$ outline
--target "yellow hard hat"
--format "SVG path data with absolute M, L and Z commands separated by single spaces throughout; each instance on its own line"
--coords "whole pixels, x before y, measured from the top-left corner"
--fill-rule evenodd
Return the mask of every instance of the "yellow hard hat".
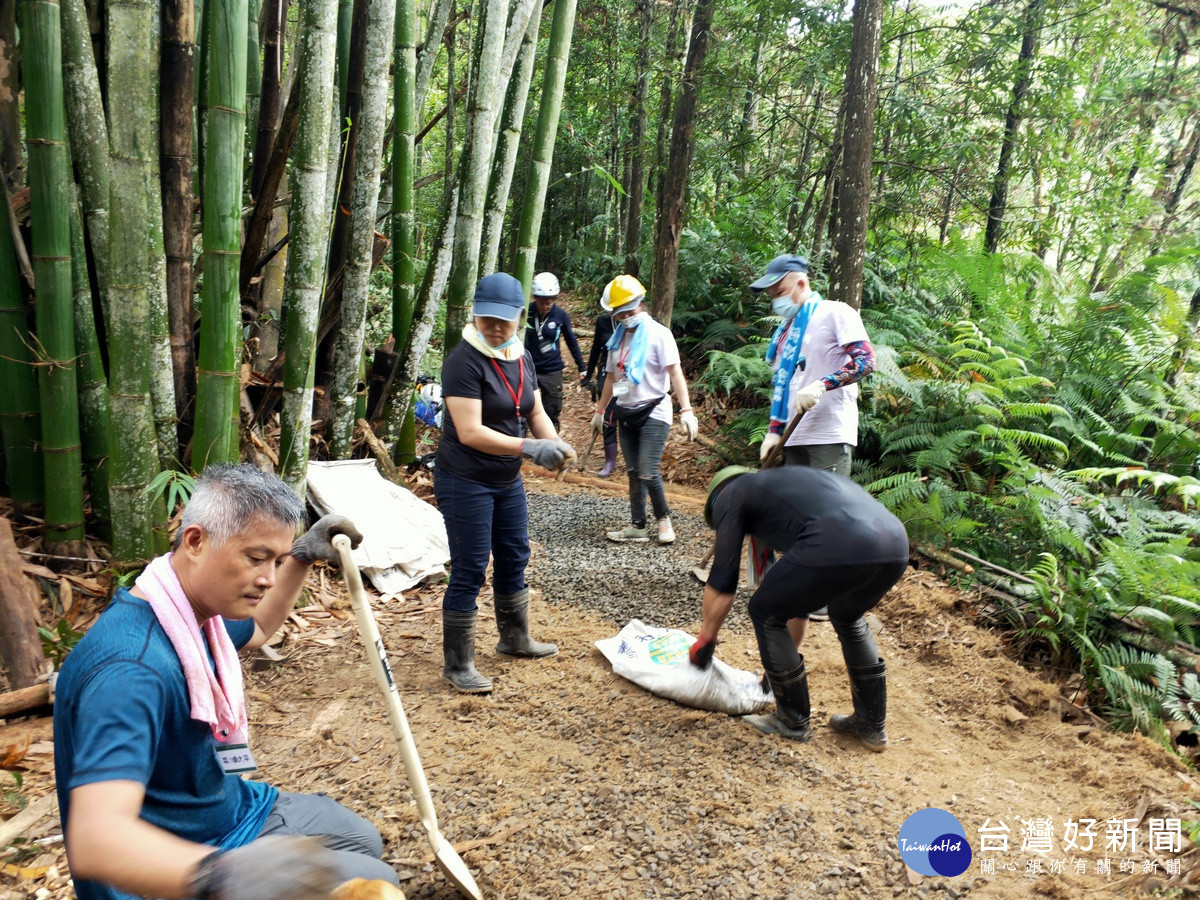
M 613 279 L 604 289 L 601 299 L 601 306 L 606 310 L 612 312 L 640 302 L 645 298 L 646 289 L 636 277 L 626 274 L 622 274 Z

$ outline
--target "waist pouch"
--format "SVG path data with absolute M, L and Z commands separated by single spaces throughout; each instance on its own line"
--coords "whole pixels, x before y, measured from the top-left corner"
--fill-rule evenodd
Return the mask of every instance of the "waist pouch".
M 636 430 L 641 428 L 646 422 L 665 395 L 662 395 L 645 403 L 632 407 L 626 407 L 619 404 L 615 405 L 615 416 L 621 426 Z

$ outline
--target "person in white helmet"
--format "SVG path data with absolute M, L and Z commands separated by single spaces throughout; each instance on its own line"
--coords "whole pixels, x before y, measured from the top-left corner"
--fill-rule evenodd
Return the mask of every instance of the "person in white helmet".
M 654 320 L 644 305 L 646 290 L 635 276 L 624 274 L 613 279 L 604 290 L 600 305 L 612 313 L 614 332 L 607 346 L 609 354 L 606 378 L 592 422 L 592 431 L 599 433 L 604 429 L 604 412 L 613 396 L 620 444 L 628 475 L 631 522 L 625 529 L 606 532 L 609 540 L 645 542 L 652 538 L 665 545 L 676 540 L 659 466 L 673 417 L 673 406 L 668 392 L 672 387 L 680 406 L 680 422 L 689 440 L 697 438 L 698 423 L 692 409 L 676 343 L 670 329 Z M 657 525 L 652 534 L 646 518 L 645 500 L 648 493 Z
M 560 347 L 560 339 L 564 339 L 581 376 L 585 368 L 582 352 L 566 311 L 554 302 L 560 293 L 558 277 L 549 272 L 541 272 L 533 278 L 531 287 L 532 301 L 529 306 L 525 336 L 525 345 L 533 360 L 544 410 L 558 432 L 563 401 L 563 372 L 565 365 Z

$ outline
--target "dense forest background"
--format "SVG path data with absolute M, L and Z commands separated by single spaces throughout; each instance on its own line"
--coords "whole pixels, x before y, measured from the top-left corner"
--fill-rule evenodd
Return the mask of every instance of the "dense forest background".
M 1193 665 L 1200 637 L 1198 325 L 1200 321 L 1200 194 L 1194 173 L 1200 146 L 1200 6 L 1193 1 L 794 2 L 449 0 L 1 0 L 0 5 L 0 159 L 10 228 L 0 227 L 0 403 L 4 488 L 16 511 L 45 520 L 47 545 L 67 554 L 86 528 L 111 540 L 115 561 L 132 565 L 162 548 L 170 510 L 205 463 L 248 456 L 266 460 L 301 491 L 308 455 L 347 456 L 377 438 L 398 461 L 413 455 L 412 386 L 458 338 L 478 276 L 503 269 L 524 280 L 547 268 L 590 304 L 613 275 L 631 271 L 648 284 L 654 313 L 676 331 L 710 431 L 727 459 L 754 460 L 769 374 L 761 355 L 773 322 L 745 286 L 780 251 L 807 255 L 818 291 L 861 308 L 880 366 L 865 386 L 855 477 L 903 518 L 915 543 L 940 553 L 971 555 L 1017 648 L 1074 677 L 1118 723 L 1160 736 L 1200 724 L 1200 686 Z

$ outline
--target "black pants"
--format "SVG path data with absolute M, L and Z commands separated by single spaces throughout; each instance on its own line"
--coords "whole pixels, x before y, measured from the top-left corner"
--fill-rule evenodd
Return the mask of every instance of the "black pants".
M 557 432 L 559 428 L 559 421 L 563 404 L 563 369 L 555 372 L 537 374 L 538 387 L 541 392 L 541 396 L 543 408 Z
M 849 666 L 875 665 L 878 660 L 878 649 L 864 614 L 875 606 L 904 573 L 908 561 L 877 564 L 816 567 L 797 562 L 794 547 L 770 568 L 749 603 L 748 610 L 754 626 L 764 667 L 769 671 L 790 671 L 800 665 L 799 655 L 787 630 L 788 619 L 804 617 L 825 606 L 842 647 L 844 659 Z

